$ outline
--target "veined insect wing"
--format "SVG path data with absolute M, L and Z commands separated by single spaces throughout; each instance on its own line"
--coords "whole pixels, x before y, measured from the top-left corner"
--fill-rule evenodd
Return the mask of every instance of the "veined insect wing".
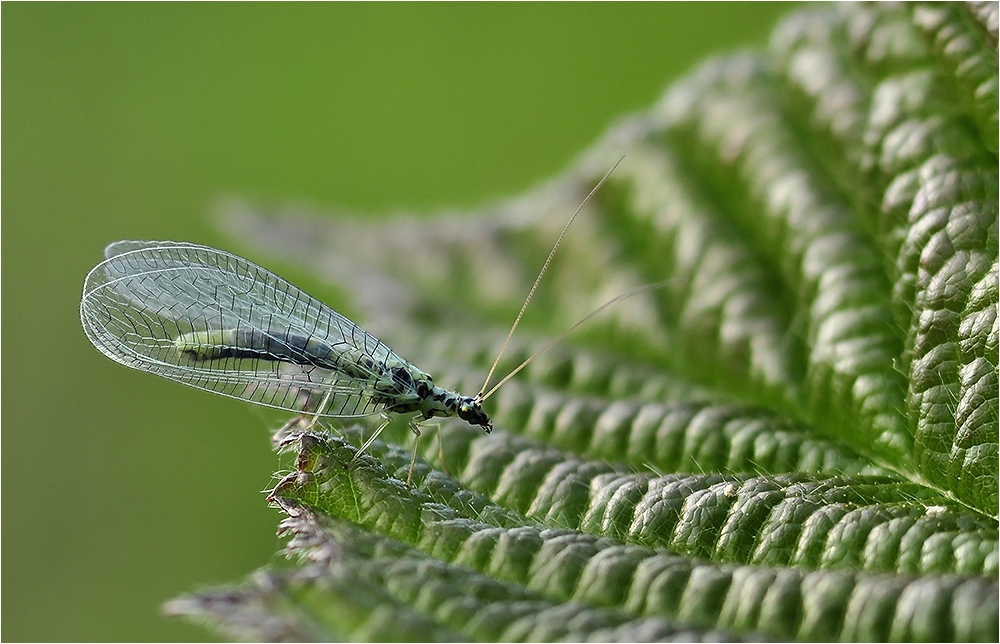
M 89 339 L 102 353 L 122 364 L 205 390 L 275 408 L 302 413 L 306 411 L 325 416 L 358 417 L 378 413 L 388 402 L 377 395 L 376 387 L 390 367 L 407 363 L 388 347 L 343 316 L 266 269 L 237 256 L 205 246 L 179 242 L 122 241 L 107 247 L 107 259 L 87 274 L 81 306 L 81 320 Z

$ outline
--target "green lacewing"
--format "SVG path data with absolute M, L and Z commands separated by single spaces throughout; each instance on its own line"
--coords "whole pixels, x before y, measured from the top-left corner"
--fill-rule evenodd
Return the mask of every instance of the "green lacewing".
M 272 272 L 248 260 L 225 251 L 193 243 L 165 241 L 118 241 L 105 248 L 105 259 L 86 276 L 80 310 L 82 324 L 88 338 L 104 355 L 123 365 L 214 393 L 300 414 L 299 419 L 352 418 L 379 414 L 385 419 L 354 457 L 361 455 L 395 415 L 411 415 L 409 427 L 419 437 L 419 424 L 432 418 L 455 416 L 490 433 L 493 423 L 481 404 L 531 361 L 585 321 L 616 302 L 659 285 L 652 285 L 617 296 L 566 330 L 487 391 L 493 373 L 541 279 L 571 224 L 600 186 L 621 162 L 623 156 L 582 202 L 561 233 L 529 293 L 479 393 L 471 397 L 437 386 L 432 378 L 355 323 Z

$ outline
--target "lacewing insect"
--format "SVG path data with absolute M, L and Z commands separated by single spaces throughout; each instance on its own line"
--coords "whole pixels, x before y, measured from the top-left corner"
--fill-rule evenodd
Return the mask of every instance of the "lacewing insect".
M 410 415 L 409 428 L 419 437 L 419 423 L 432 418 L 455 416 L 490 433 L 493 423 L 482 407 L 484 401 L 530 362 L 588 319 L 616 302 L 659 285 L 647 286 L 614 298 L 559 335 L 487 391 L 493 373 L 566 232 L 592 196 L 625 157 L 621 158 L 582 202 L 561 233 L 537 277 L 479 393 L 470 397 L 438 386 L 433 379 L 356 324 L 272 272 L 234 254 L 197 244 L 165 241 L 118 241 L 105 248 L 105 259 L 86 276 L 80 310 L 83 329 L 96 348 L 118 363 L 204 390 L 299 414 L 297 419 L 311 423 L 322 417 L 353 418 L 380 414 L 384 420 L 353 458 L 360 456 L 388 424 L 393 415 Z M 408 476 L 412 478 L 416 452 L 415 444 Z

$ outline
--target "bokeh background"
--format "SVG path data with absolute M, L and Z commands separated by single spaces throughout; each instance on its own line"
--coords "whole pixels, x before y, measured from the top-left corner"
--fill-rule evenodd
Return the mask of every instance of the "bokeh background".
M 214 229 L 208 216 L 213 197 L 223 194 L 341 206 L 362 212 L 429 211 L 440 206 L 469 207 L 519 192 L 562 169 L 618 116 L 649 106 L 670 82 L 709 54 L 762 45 L 787 5 L 753 4 L 3 4 L 2 9 L 2 634 L 3 640 L 200 640 L 208 632 L 159 615 L 162 601 L 200 586 L 234 581 L 275 559 L 278 512 L 266 507 L 263 493 L 278 465 L 267 434 L 283 417 L 120 367 L 93 350 L 79 326 L 78 307 L 82 281 L 109 241 L 126 238 L 191 240 L 241 251 Z M 337 289 L 270 263 L 279 272 L 337 307 Z

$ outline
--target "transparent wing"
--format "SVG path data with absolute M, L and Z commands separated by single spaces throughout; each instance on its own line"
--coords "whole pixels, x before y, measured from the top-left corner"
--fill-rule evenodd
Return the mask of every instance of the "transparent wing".
M 145 371 L 201 389 L 288 411 L 307 411 L 325 416 L 367 416 L 395 401 L 386 398 L 385 379 L 392 380 L 392 367 L 410 366 L 376 338 L 332 309 L 266 269 L 224 251 L 190 243 L 123 241 L 108 245 L 105 261 L 96 266 L 86 278 L 81 306 L 81 321 L 90 341 L 107 356 L 126 366 Z M 207 345 L 191 351 L 192 338 Z

